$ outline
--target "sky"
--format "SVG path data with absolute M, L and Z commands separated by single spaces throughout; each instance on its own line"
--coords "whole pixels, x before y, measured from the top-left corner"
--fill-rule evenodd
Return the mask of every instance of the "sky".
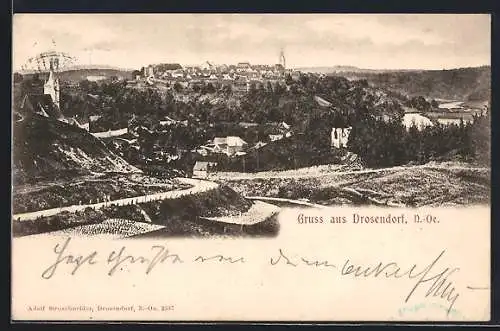
M 31 57 L 41 52 L 53 49 L 67 53 L 76 58 L 76 64 L 108 65 L 132 69 L 136 69 L 152 63 L 179 63 L 185 65 L 198 65 L 208 60 L 217 64 L 235 64 L 239 62 L 249 62 L 253 64 L 274 64 L 279 62 L 280 49 L 284 50 L 288 68 L 345 65 L 376 69 L 444 69 L 485 65 L 489 65 L 491 55 L 490 18 L 488 14 L 153 14 L 15 14 L 13 20 L 13 66 L 16 71 Z

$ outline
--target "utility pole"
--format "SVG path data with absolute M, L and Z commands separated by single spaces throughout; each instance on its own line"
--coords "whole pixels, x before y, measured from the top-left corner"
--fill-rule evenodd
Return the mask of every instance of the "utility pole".
M 260 170 L 260 166 L 259 153 L 259 148 L 256 149 L 256 153 L 257 169 L 255 170 L 259 171 Z

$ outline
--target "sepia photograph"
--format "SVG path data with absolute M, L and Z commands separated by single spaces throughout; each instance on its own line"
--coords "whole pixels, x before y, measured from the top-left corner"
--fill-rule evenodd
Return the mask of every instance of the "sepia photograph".
M 275 242 L 328 246 L 327 233 L 340 237 L 342 247 L 354 252 L 354 243 L 369 243 L 368 235 L 383 232 L 398 245 L 406 245 L 396 238 L 422 244 L 422 259 L 437 256 L 423 237 L 422 227 L 436 227 L 433 236 L 448 237 L 447 246 L 458 247 L 459 236 L 447 235 L 445 227 L 475 236 L 469 240 L 489 242 L 491 116 L 491 17 L 487 14 L 17 14 L 13 15 L 12 141 L 12 240 L 36 250 L 48 241 L 47 255 L 61 254 L 71 241 L 101 240 L 105 245 L 124 239 L 147 246 L 157 241 L 197 239 L 198 245 L 208 245 L 210 240 L 256 252 Z M 491 247 L 480 247 L 479 287 L 489 289 L 489 264 L 481 256 L 489 256 Z M 434 285 L 434 296 L 446 297 L 446 318 L 457 306 L 448 286 L 439 293 Z M 281 247 L 270 260 L 297 264 Z M 271 318 L 300 319 L 302 315 L 283 310 Z M 242 319 L 269 318 L 266 311 L 237 315 Z M 303 319 L 336 319 L 325 313 L 309 313 Z M 57 264 L 51 269 L 43 264 L 44 278 L 52 278 Z M 465 318 L 462 311 L 457 319 L 484 318 L 484 311 Z M 338 317 L 356 318 L 355 309 Z M 394 318 L 388 312 L 369 318 Z M 479 302 L 489 305 L 488 290 Z M 446 212 L 456 216 L 445 222 Z M 475 260 L 471 254 L 462 259 Z
M 440 206 L 461 206 L 471 204 L 489 204 L 490 94 L 489 38 L 476 38 L 490 27 L 487 15 L 462 18 L 458 15 L 378 16 L 310 15 L 158 15 L 145 19 L 140 15 L 20 15 L 14 19 L 13 189 L 13 235 L 38 235 L 52 232 L 85 236 L 144 236 L 277 235 L 279 226 L 274 215 L 284 206 L 380 205 L 389 207 Z M 375 40 L 363 39 L 362 30 L 374 32 L 369 23 L 380 29 Z

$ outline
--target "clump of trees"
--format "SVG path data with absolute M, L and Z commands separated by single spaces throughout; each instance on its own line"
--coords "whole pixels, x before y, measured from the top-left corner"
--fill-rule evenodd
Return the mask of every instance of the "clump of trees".
M 430 102 L 426 100 L 423 96 L 415 96 L 417 97 L 413 97 L 409 98 L 404 102 L 405 106 L 409 107 L 414 108 L 421 111 L 430 111 L 434 109 L 438 108 L 439 105 L 437 101 L 433 99 Z
M 354 123 L 348 142 L 348 149 L 357 154 L 371 167 L 379 167 L 401 165 L 409 163 L 423 164 L 433 160 L 446 160 L 471 161 L 483 164 L 490 164 L 490 117 L 486 116 L 476 116 L 471 124 L 461 121 L 459 125 L 454 124 L 446 126 L 438 124 L 419 130 L 414 125 L 407 130 L 399 121 L 386 121 L 374 119 L 368 119 L 362 122 Z
M 247 140 L 263 140 L 268 132 L 240 128 L 235 125 L 218 125 L 224 123 L 252 122 L 262 124 L 283 121 L 292 126 L 294 134 L 299 134 L 308 149 L 326 150 L 330 148 L 331 127 L 353 126 L 348 149 L 361 156 L 369 166 L 388 166 L 415 162 L 420 163 L 439 158 L 452 157 L 468 160 L 490 160 L 487 154 L 489 139 L 489 122 L 483 118 L 476 118 L 473 124 L 463 124 L 447 127 L 437 125 L 420 131 L 415 128 L 406 129 L 400 122 L 404 114 L 401 103 L 425 111 L 437 107 L 436 103 L 422 97 L 400 98 L 389 92 L 370 86 L 367 80 L 351 81 L 343 77 L 302 74 L 296 80 L 289 76 L 282 82 L 252 85 L 247 93 L 232 93 L 231 89 L 218 88 L 210 84 L 203 84 L 187 98 L 181 101 L 174 95 L 183 89 L 179 84 L 173 87 L 174 91 L 160 91 L 154 88 L 136 89 L 127 87 L 125 81 L 81 82 L 77 88 L 65 87 L 61 94 L 63 113 L 75 116 L 98 114 L 102 117 L 91 125 L 91 131 L 102 131 L 129 126 L 133 120 L 155 133 L 141 132 L 139 141 L 141 154 L 152 154 L 156 147 L 173 154 L 183 151 L 188 151 L 214 136 L 237 135 Z M 186 120 L 188 124 L 159 127 L 159 120 L 166 116 L 182 121 Z M 314 96 L 318 96 L 330 102 L 329 106 L 319 105 Z M 319 158 L 314 158 L 314 162 L 325 163 Z M 248 160 L 247 168 L 254 161 Z

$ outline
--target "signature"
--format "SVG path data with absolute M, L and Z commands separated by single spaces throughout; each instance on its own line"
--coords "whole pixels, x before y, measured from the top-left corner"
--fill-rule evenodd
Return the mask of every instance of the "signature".
M 77 254 L 66 254 L 67 249 L 71 238 L 68 238 L 62 245 L 56 244 L 53 250 L 57 256 L 55 262 L 42 272 L 42 278 L 49 279 L 53 277 L 59 265 L 64 264 L 71 265 L 72 267 L 70 274 L 73 275 L 85 264 L 90 265 L 95 265 L 97 262 L 96 258 L 98 253 L 94 251 L 89 254 L 84 256 Z
M 430 262 L 419 265 L 410 263 L 406 266 L 395 261 L 381 262 L 370 264 L 358 264 L 346 258 L 342 263 L 337 264 L 325 259 L 310 258 L 303 256 L 290 255 L 280 248 L 278 253 L 268 259 L 270 267 L 287 266 L 292 268 L 305 267 L 330 270 L 337 273 L 339 277 L 366 278 L 404 279 L 414 281 L 404 298 L 404 303 L 408 303 L 410 299 L 419 298 L 436 299 L 442 302 L 441 305 L 445 307 L 448 315 L 453 312 L 457 301 L 460 295 L 453 281 L 453 276 L 457 274 L 460 268 L 450 266 L 442 266 L 442 261 L 446 251 L 442 251 L 434 258 Z M 71 252 L 69 245 L 72 238 L 67 238 L 64 242 L 56 244 L 53 249 L 55 256 L 55 261 L 42 272 L 42 278 L 49 279 L 53 277 L 60 268 L 69 268 L 69 274 L 74 275 L 83 268 L 89 268 L 99 263 L 109 265 L 107 275 L 112 276 L 119 271 L 127 270 L 135 266 L 143 266 L 145 274 L 149 274 L 159 265 L 164 264 L 177 265 L 187 262 L 199 264 L 218 264 L 241 265 L 247 262 L 246 258 L 241 256 L 230 256 L 221 254 L 205 255 L 196 255 L 191 258 L 184 258 L 168 249 L 166 245 L 152 245 L 149 253 L 139 255 L 131 253 L 125 245 L 101 257 L 99 251 L 91 251 L 87 254 L 78 254 Z
M 360 265 L 354 264 L 348 259 L 346 259 L 339 271 L 341 277 L 368 278 L 375 278 L 382 277 L 390 279 L 400 279 L 404 278 L 416 281 L 404 299 L 405 304 L 412 298 L 417 295 L 418 291 L 422 289 L 421 293 L 426 298 L 437 298 L 443 300 L 447 306 L 447 314 L 450 314 L 457 301 L 459 294 L 452 280 L 450 280 L 452 275 L 459 271 L 459 267 L 450 267 L 438 268 L 437 265 L 445 253 L 445 249 L 429 263 L 422 267 L 420 267 L 415 264 L 405 268 L 396 262 L 392 261 L 388 262 L 381 262 L 370 265 Z M 313 259 L 307 259 L 303 257 L 293 259 L 288 256 L 280 248 L 278 256 L 270 259 L 270 264 L 274 266 L 279 264 L 288 265 L 292 267 L 304 266 L 327 267 L 338 269 L 335 265 L 323 260 Z
M 120 249 L 111 251 L 103 261 L 110 267 L 107 273 L 111 277 L 118 271 L 122 271 L 134 265 L 145 265 L 145 274 L 149 274 L 159 265 L 167 263 L 174 264 L 181 264 L 185 262 L 183 258 L 178 254 L 172 252 L 164 245 L 152 245 L 150 255 L 137 255 L 127 252 L 127 247 L 123 245 Z M 42 272 L 41 277 L 45 279 L 49 279 L 53 277 L 60 268 L 65 265 L 70 267 L 69 275 L 74 275 L 85 266 L 90 267 L 100 262 L 97 251 L 92 251 L 88 254 L 79 254 L 71 253 L 69 246 L 71 239 L 69 236 L 62 244 L 59 243 L 54 246 L 53 251 L 55 254 L 55 261 Z M 245 263 L 245 259 L 242 257 L 226 256 L 221 254 L 216 254 L 211 256 L 197 255 L 192 261 L 198 263 L 226 263 L 230 264 Z

